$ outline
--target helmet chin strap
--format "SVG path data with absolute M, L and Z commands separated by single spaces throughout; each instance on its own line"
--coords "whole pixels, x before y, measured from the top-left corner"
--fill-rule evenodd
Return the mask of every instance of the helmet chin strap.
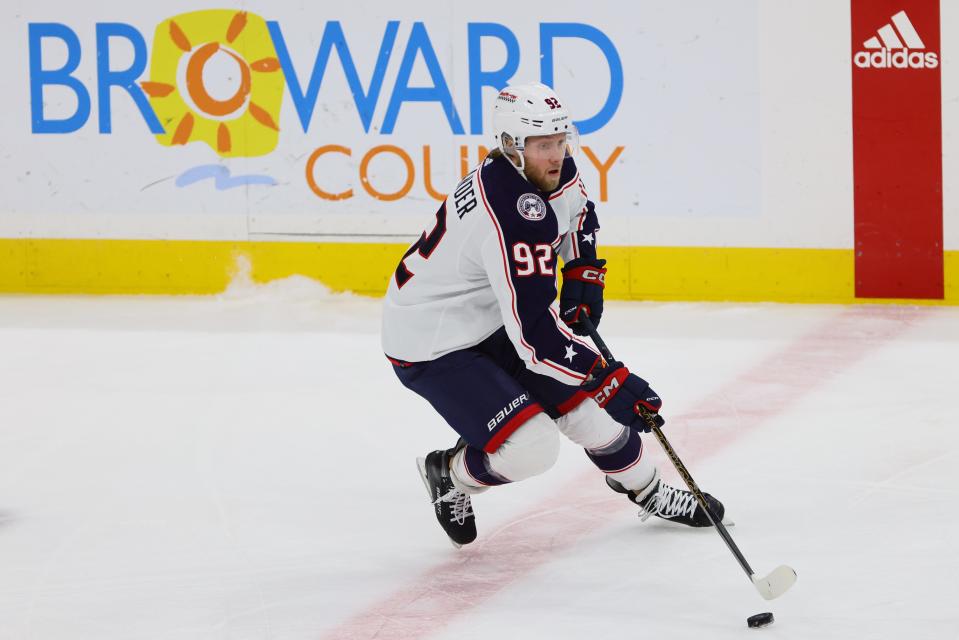
M 525 160 L 523 152 L 515 147 L 511 148 L 513 152 L 519 159 L 518 163 L 514 160 L 513 155 L 507 152 L 505 154 L 510 161 L 511 164 L 524 179 L 529 180 L 525 173 Z

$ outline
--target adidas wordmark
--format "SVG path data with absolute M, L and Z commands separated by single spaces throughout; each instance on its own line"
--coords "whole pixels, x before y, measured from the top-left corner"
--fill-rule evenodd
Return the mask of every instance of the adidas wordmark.
M 854 64 L 860 68 L 913 68 L 918 69 L 939 67 L 939 56 L 936 52 L 921 51 L 926 48 L 921 38 L 905 12 L 901 11 L 891 17 L 891 24 L 886 24 L 878 30 L 877 35 L 866 40 L 862 46 L 869 51 L 858 51 L 854 56 Z

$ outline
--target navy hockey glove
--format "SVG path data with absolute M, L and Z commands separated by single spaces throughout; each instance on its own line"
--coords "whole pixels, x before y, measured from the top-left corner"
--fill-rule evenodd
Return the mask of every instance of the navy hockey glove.
M 658 413 L 662 405 L 661 399 L 645 380 L 629 372 L 623 363 L 611 360 L 605 367 L 597 366 L 582 385 L 583 390 L 593 398 L 613 419 L 627 427 L 647 433 L 652 429 L 640 413 L 641 407 L 652 415 L 657 426 L 661 427 L 666 423 Z
M 563 282 L 560 297 L 560 311 L 562 320 L 568 325 L 575 334 L 583 336 L 588 334 L 579 322 L 582 312 L 588 314 L 594 325 L 598 327 L 603 311 L 603 290 L 605 285 L 606 261 L 601 259 L 577 258 L 566 263 L 562 270 Z

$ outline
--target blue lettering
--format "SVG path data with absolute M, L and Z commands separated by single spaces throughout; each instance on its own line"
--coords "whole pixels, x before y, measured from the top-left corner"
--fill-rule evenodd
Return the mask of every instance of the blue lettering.
M 153 134 L 163 134 L 164 130 L 142 89 L 135 83 L 144 70 L 148 59 L 145 42 L 141 34 L 131 25 L 120 23 L 96 23 L 99 131 L 103 133 L 112 133 L 110 89 L 114 86 L 120 87 L 130 95 Z M 133 61 L 128 69 L 120 71 L 111 71 L 110 66 L 110 37 L 125 38 L 132 44 L 134 53 Z
M 399 69 L 398 75 L 382 127 L 382 133 L 391 134 L 395 125 L 399 110 L 403 102 L 439 102 L 443 109 L 453 134 L 463 134 L 464 130 L 452 100 L 452 98 L 423 22 L 415 22 Z M 434 84 L 430 87 L 420 87 L 412 88 L 408 86 L 417 52 L 422 52 L 423 58 Z
M 279 25 L 276 21 L 268 21 L 267 25 L 291 96 L 304 132 L 308 131 L 322 81 L 331 52 L 335 47 L 365 131 L 368 133 L 398 29 L 399 21 L 388 21 L 368 90 L 363 89 L 340 23 L 336 21 L 327 22 L 316 57 L 306 92 L 302 91 Z
M 65 25 L 57 23 L 29 23 L 28 28 L 31 111 L 31 119 L 32 133 L 69 133 L 82 127 L 88 119 L 90 111 L 90 97 L 88 91 L 81 82 L 70 74 L 76 70 L 80 62 L 81 48 L 79 40 L 75 32 Z M 47 119 L 44 114 L 43 89 L 47 85 L 59 85 L 68 87 L 73 90 L 77 97 L 77 108 L 74 114 L 64 119 Z M 67 46 L 67 60 L 62 68 L 54 70 L 43 70 L 42 65 L 42 38 L 58 38 Z
M 499 91 L 505 87 L 518 69 L 520 54 L 517 38 L 512 31 L 503 25 L 495 23 L 468 23 L 468 51 L 470 102 L 470 128 L 473 135 L 482 134 L 482 117 L 483 113 L 482 98 L 482 87 L 489 86 Z M 482 71 L 481 40 L 484 36 L 497 38 L 505 44 L 507 53 L 506 61 L 502 67 L 495 71 Z
M 600 111 L 592 117 L 575 123 L 581 134 L 586 134 L 595 132 L 607 124 L 615 113 L 622 98 L 623 84 L 623 71 L 621 59 L 615 47 L 606 34 L 593 26 L 577 23 L 541 23 L 540 28 L 540 49 L 541 82 L 552 87 L 554 81 L 553 68 L 553 39 L 563 37 L 584 39 L 598 46 L 608 62 L 610 74 L 610 91 L 604 104 Z

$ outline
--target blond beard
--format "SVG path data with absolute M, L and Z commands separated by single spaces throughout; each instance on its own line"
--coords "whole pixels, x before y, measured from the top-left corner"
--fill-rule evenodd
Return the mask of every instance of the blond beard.
M 550 182 L 545 170 L 542 175 L 534 178 L 527 175 L 529 181 L 542 191 L 549 192 L 557 188 L 559 184 L 559 176 Z

